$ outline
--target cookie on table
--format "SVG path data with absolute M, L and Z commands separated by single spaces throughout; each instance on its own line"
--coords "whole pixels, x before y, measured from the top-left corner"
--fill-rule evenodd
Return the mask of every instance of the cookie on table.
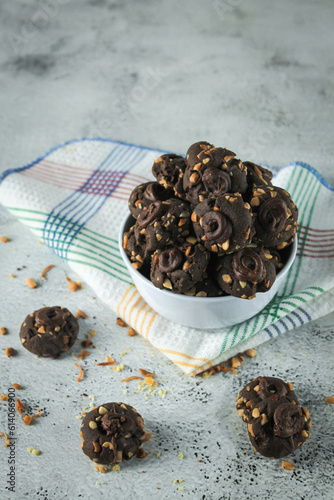
M 21 326 L 20 333 L 21 344 L 28 350 L 34 354 L 39 356 L 56 358 L 73 346 L 77 338 L 79 329 L 78 321 L 68 309 L 64 307 L 55 306 L 53 307 L 45 307 L 35 311 L 27 316 Z
M 210 251 L 221 255 L 228 253 L 234 252 L 245 247 L 251 240 L 253 233 L 253 218 L 251 208 L 249 204 L 244 202 L 241 194 L 237 193 L 220 195 L 216 198 L 210 198 L 198 204 L 195 208 L 191 216 L 194 230 L 198 240 Z
M 297 229 L 298 210 L 291 198 L 288 192 L 281 188 L 274 186 L 269 186 L 265 187 L 254 187 L 250 202 L 254 216 L 254 225 L 255 233 L 254 240 L 261 242 L 267 247 L 272 247 L 280 250 L 291 244 L 294 240 Z
M 196 285 L 199 281 L 203 279 L 210 257 L 209 252 L 205 249 L 203 245 L 198 243 L 195 237 L 188 237 L 185 243 L 179 246 L 170 245 L 163 249 L 156 252 L 152 257 L 151 270 L 151 281 L 157 288 L 170 290 L 175 293 L 185 293 Z
M 294 391 L 291 383 L 287 383 L 278 378 L 272 377 L 267 377 L 259 376 L 247 384 L 239 393 L 237 397 L 237 403 L 236 407 L 239 415 L 245 422 L 248 422 L 254 408 L 262 401 L 275 395 L 280 398 L 284 397 L 291 403 L 293 402 L 298 405 L 299 403 L 298 399 Z
M 148 434 L 144 429 L 144 421 L 138 412 L 132 407 L 123 403 L 117 403 L 111 402 L 96 407 L 89 412 L 85 417 L 81 426 L 82 450 L 93 462 L 100 464 L 108 464 L 112 465 L 130 459 L 136 454 L 143 443 L 151 438 L 152 434 Z
M 128 204 L 131 213 L 134 218 L 137 219 L 143 210 L 147 207 L 153 202 L 158 201 L 163 201 L 171 197 L 173 191 L 169 188 L 166 188 L 157 182 L 151 181 L 139 185 L 133 190 L 129 198 Z
M 247 188 L 247 170 L 241 161 L 235 158 L 235 153 L 223 148 L 216 148 L 210 144 L 203 141 L 194 144 L 188 149 L 187 156 L 187 167 L 184 174 L 183 186 L 186 194 L 186 199 L 194 206 L 211 196 L 218 196 L 225 193 L 244 193 Z
M 293 401 L 292 402 L 285 396 L 280 397 L 276 394 L 258 403 L 254 408 L 248 422 L 248 433 L 251 443 L 256 451 L 268 458 L 282 458 L 292 453 L 307 440 L 310 434 L 311 423 L 309 410 L 301 407 Z
M 154 163 L 152 168 L 152 172 L 158 183 L 162 185 L 166 189 L 172 189 L 175 196 L 181 198 L 185 198 L 183 186 L 183 178 L 186 167 L 186 161 L 184 157 L 174 154 L 164 154 L 157 159 Z
M 276 267 L 274 259 L 267 248 L 265 253 L 263 247 L 252 244 L 250 246 L 242 249 L 232 254 L 228 254 L 217 258 L 216 265 L 216 278 L 219 285 L 223 291 L 230 295 L 246 299 L 253 299 L 258 292 L 265 292 L 269 290 L 273 284 L 276 278 Z

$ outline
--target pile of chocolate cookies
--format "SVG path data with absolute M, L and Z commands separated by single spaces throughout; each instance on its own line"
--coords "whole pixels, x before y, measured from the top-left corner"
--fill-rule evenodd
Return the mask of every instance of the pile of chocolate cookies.
M 133 266 L 151 280 L 156 287 L 184 295 L 204 297 L 231 295 L 247 299 L 253 299 L 257 292 L 267 292 L 274 282 L 278 271 L 283 267 L 288 253 L 286 249 L 294 240 L 297 228 L 298 211 L 289 194 L 283 189 L 272 185 L 272 172 L 251 162 L 241 162 L 232 151 L 202 141 L 194 144 L 188 149 L 186 158 L 173 154 L 164 154 L 155 161 L 152 170 L 156 181 L 147 182 L 136 187 L 129 197 L 129 208 L 135 221 L 134 225 L 124 234 L 123 247 Z
M 286 383 L 278 378 L 261 376 L 256 378 L 243 388 L 237 397 L 237 410 L 240 416 L 248 425 L 248 433 L 250 441 L 256 451 L 269 458 L 282 458 L 292 453 L 308 439 L 311 426 L 310 413 L 306 408 L 300 406 L 296 395 L 290 382 Z

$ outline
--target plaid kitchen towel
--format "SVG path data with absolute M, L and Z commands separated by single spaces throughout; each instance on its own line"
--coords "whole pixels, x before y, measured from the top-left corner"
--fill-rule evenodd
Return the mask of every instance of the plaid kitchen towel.
M 296 260 L 279 292 L 268 306 L 253 318 L 233 327 L 217 330 L 200 331 L 173 323 L 156 314 L 142 299 L 133 284 L 120 255 L 117 238 L 120 224 L 128 210 L 127 198 L 135 186 L 153 178 L 151 172 L 153 161 L 164 152 L 104 139 L 82 139 L 68 142 L 54 148 L 33 162 L 23 167 L 8 170 L 0 176 L 0 202 L 33 232 L 87 282 L 99 297 L 132 327 L 188 374 L 196 374 L 225 360 L 236 354 L 333 311 L 334 307 L 334 203 L 333 188 L 310 166 L 298 161 L 280 169 L 273 183 L 289 191 L 299 210 L 299 242 Z

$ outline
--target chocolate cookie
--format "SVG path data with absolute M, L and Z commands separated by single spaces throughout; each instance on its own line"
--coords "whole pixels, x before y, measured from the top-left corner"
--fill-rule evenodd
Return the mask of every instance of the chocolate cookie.
M 235 192 L 244 193 L 247 188 L 247 170 L 240 160 L 235 159 L 235 154 L 224 148 L 217 148 L 205 142 L 192 144 L 187 153 L 187 167 L 185 171 L 183 185 L 187 200 L 194 206 L 212 196 L 216 197 L 222 194 Z
M 194 237 L 189 237 L 185 243 L 179 246 L 168 246 L 162 250 L 158 250 L 152 257 L 151 272 L 151 280 L 154 285 L 161 289 L 167 289 L 175 293 L 185 293 L 193 287 L 204 278 L 204 273 L 208 265 L 209 259 L 209 252 L 205 249 L 203 245 L 198 243 Z
M 137 220 L 143 209 L 147 207 L 153 202 L 158 201 L 162 201 L 166 200 L 171 197 L 172 193 L 172 189 L 163 187 L 162 185 L 157 182 L 151 181 L 138 185 L 132 192 L 129 198 L 129 202 L 128 203 L 130 211 L 133 217 Z
M 198 241 L 202 241 L 207 249 L 220 255 L 233 252 L 243 248 L 250 242 L 253 234 L 252 212 L 249 204 L 243 201 L 241 194 L 236 193 L 220 195 L 218 198 L 210 198 L 198 204 L 191 216 L 191 218 Z
M 310 416 L 308 409 L 299 407 L 294 401 L 290 402 L 288 398 L 275 394 L 258 403 L 253 410 L 248 422 L 248 432 L 251 443 L 256 451 L 268 458 L 282 458 L 292 453 L 309 438 L 311 425 Z
M 152 203 L 142 211 L 136 222 L 129 232 L 124 234 L 123 241 L 123 248 L 133 262 L 136 269 L 140 269 L 143 264 L 150 263 L 151 256 L 157 250 L 165 247 L 168 245 L 181 243 L 188 236 L 191 225 L 190 216 L 191 212 L 188 204 L 181 200 L 172 198 L 163 202 L 157 201 Z
M 128 232 L 123 234 L 123 249 L 130 259 L 133 267 L 138 270 L 141 269 L 142 272 L 144 266 L 150 264 L 151 256 L 153 252 L 148 250 L 146 246 L 146 242 L 145 235 L 139 232 L 136 237 L 135 232 L 135 225 L 133 225 Z
M 250 202 L 254 215 L 254 226 L 255 232 L 254 240 L 261 242 L 268 247 L 273 247 L 280 250 L 291 244 L 294 240 L 297 229 L 298 210 L 296 206 L 293 202 L 288 192 L 281 188 L 272 186 L 265 187 L 254 187 L 252 197 Z
M 227 294 L 246 299 L 253 299 L 258 292 L 265 292 L 269 290 L 273 284 L 276 278 L 276 268 L 274 260 L 268 249 L 265 250 L 269 253 L 265 253 L 262 246 L 258 246 L 251 244 L 250 246 L 242 249 L 232 254 L 218 257 L 216 267 L 216 278 L 219 285 Z
M 82 448 L 83 452 L 93 461 L 100 464 L 115 464 L 131 458 L 136 454 L 143 443 L 151 438 L 152 434 L 148 434 L 144 429 L 144 421 L 134 408 L 123 403 L 115 403 L 111 402 L 98 406 L 91 410 L 85 417 L 81 426 Z
M 294 391 L 291 383 L 285 383 L 282 379 L 271 377 L 265 377 L 259 376 L 246 385 L 239 393 L 237 397 L 237 403 L 236 407 L 239 415 L 245 422 L 248 422 L 254 408 L 262 401 L 274 395 L 286 398 L 290 403 L 295 402 L 298 406 L 299 402 L 298 399 Z
M 39 356 L 56 358 L 71 347 L 76 341 L 79 329 L 78 323 L 75 317 L 64 307 L 55 306 L 53 307 L 45 307 L 36 311 L 32 314 L 28 315 L 21 326 L 20 333 L 20 338 L 23 346 L 31 352 Z
M 166 189 L 173 189 L 175 196 L 181 198 L 185 198 L 183 186 L 183 178 L 186 167 L 186 160 L 181 156 L 174 154 L 164 154 L 157 159 L 154 163 L 152 168 L 152 172 L 154 176 L 161 185 Z

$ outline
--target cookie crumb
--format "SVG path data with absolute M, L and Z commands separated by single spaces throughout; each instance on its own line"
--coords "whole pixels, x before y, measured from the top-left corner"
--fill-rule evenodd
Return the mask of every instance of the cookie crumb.
M 81 282 L 76 282 L 72 280 L 67 276 L 66 275 L 66 279 L 68 282 L 68 286 L 69 290 L 74 292 L 82 288 Z
M 334 404 L 334 396 L 329 397 L 325 398 L 325 402 L 329 404 Z
M 144 449 L 140 448 L 137 453 L 137 457 L 140 459 L 143 459 L 147 457 L 148 455 L 148 454 Z
M 113 366 L 113 370 L 116 372 L 119 372 L 124 370 L 125 366 L 123 363 L 118 364 L 120 365 Z
M 13 384 L 12 385 L 12 386 L 15 390 L 19 390 L 23 388 L 22 387 L 20 384 L 15 383 Z
M 4 351 L 5 354 L 9 357 L 10 357 L 15 354 L 15 350 L 14 349 L 10 347 L 11 348 L 6 348 Z
M 9 399 L 8 395 L 7 395 L 3 393 L 0 394 L 0 399 L 3 401 L 8 401 Z
M 124 327 L 126 326 L 126 324 L 119 316 L 116 321 L 116 322 L 119 326 Z
M 24 426 L 25 425 L 30 426 L 32 422 L 32 416 L 30 415 L 25 415 L 23 419 Z
M 181 461 L 182 459 L 183 461 L 184 457 L 183 453 L 179 452 L 178 455 L 178 457 Z
M 37 287 L 37 283 L 32 279 L 30 278 L 26 278 L 26 283 L 29 288 L 33 289 Z
M 6 243 L 10 240 L 9 239 L 7 236 L 1 236 L 0 239 L 1 242 Z
M 36 456 L 40 454 L 40 451 L 32 447 L 28 447 L 27 450 L 30 453 Z
M 253 358 L 257 355 L 257 351 L 254 349 L 249 349 L 246 351 L 246 355 L 249 357 Z
M 286 461 L 282 461 L 282 468 L 286 470 L 294 470 L 294 465 L 291 463 Z
M 132 328 L 131 327 L 128 331 L 127 335 L 131 337 L 134 336 L 138 335 L 138 333 Z
M 0 334 L 2 335 L 6 335 L 8 332 L 6 328 L 2 326 L 0 329 Z
M 5 448 L 9 446 L 7 445 L 9 445 L 10 441 L 6 433 L 2 432 L 0 432 L 0 437 L 4 437 L 6 440 L 6 442 L 4 446 Z
M 48 266 L 42 271 L 41 276 L 43 278 L 46 280 L 47 280 L 46 275 L 48 272 L 48 271 L 54 267 L 56 266 L 52 264 Z
M 11 278 L 15 278 L 15 276 L 12 272 L 9 276 Z
M 77 312 L 75 318 L 76 316 L 76 319 L 80 318 L 85 319 L 87 318 L 87 314 L 83 311 L 81 309 L 77 309 Z

